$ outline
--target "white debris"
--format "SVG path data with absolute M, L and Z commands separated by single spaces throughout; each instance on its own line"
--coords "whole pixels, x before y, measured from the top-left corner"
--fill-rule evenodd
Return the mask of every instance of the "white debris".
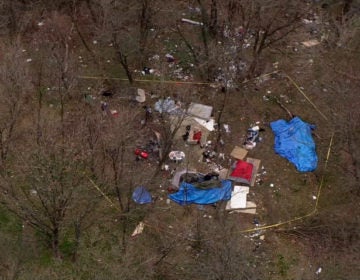
M 28 62 L 28 63 L 32 61 L 32 58 L 28 58 L 27 60 L 26 58 L 26 62 Z
M 39 26 L 43 26 L 44 24 L 45 23 L 41 21 L 40 23 L 39 21 L 37 25 Z
M 318 275 L 322 272 L 322 267 L 320 267 L 316 270 L 315 274 Z
M 215 120 L 212 118 L 209 120 L 205 120 L 198 118 L 194 117 L 193 119 L 208 130 L 210 131 L 214 131 Z
M 271 182 L 270 187 L 274 187 L 274 184 L 272 183 Z
M 93 40 L 93 44 L 97 44 L 98 43 L 97 40 Z
M 312 47 L 317 45 L 321 43 L 316 39 L 311 39 L 313 40 L 310 40 L 302 42 L 300 43 L 306 47 Z
M 225 128 L 226 133 L 230 133 L 230 128 L 228 124 L 223 124 L 224 130 Z
M 183 18 L 182 17 L 181 21 L 187 23 L 195 25 L 199 25 L 201 26 L 204 24 L 201 22 L 195 21 Z
M 144 229 L 144 223 L 142 222 L 140 222 L 136 227 L 131 236 L 133 237 L 142 233 Z
M 317 198 L 314 194 L 312 197 L 313 200 L 316 200 Z
M 311 20 L 306 19 L 302 19 L 302 22 L 305 24 L 310 24 L 314 22 Z
M 30 191 L 31 195 L 36 195 L 37 193 L 38 192 L 34 189 L 31 189 Z
M 156 54 L 150 59 L 155 60 L 159 60 L 160 58 L 160 56 Z

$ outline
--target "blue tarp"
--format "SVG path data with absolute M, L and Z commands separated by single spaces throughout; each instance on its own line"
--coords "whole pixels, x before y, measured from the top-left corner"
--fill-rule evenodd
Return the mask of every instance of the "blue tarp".
M 221 187 L 208 189 L 204 189 L 196 188 L 194 185 L 184 182 L 180 185 L 178 192 L 169 195 L 169 198 L 175 202 L 181 205 L 196 204 L 212 204 L 222 200 L 228 200 L 231 198 L 232 184 L 230 180 L 222 180 L 221 183 Z
M 144 186 L 139 186 L 138 188 L 137 186 L 133 192 L 132 197 L 135 202 L 139 204 L 143 204 L 150 203 L 152 202 L 152 198 L 151 195 Z
M 276 153 L 287 159 L 294 164 L 298 171 L 305 172 L 313 171 L 316 169 L 318 160 L 315 148 L 315 144 L 310 131 L 316 127 L 314 126 L 302 121 L 299 117 L 295 117 L 288 122 L 282 119 L 269 123 L 275 135 L 275 143 L 274 148 Z

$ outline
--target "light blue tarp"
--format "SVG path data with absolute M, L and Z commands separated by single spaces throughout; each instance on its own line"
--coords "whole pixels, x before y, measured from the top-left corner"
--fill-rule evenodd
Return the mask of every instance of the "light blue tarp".
M 150 193 L 148 191 L 144 186 L 139 186 L 138 188 L 137 186 L 133 192 L 132 197 L 135 202 L 139 204 L 143 204 L 150 203 L 152 202 L 152 198 Z
M 275 143 L 274 148 L 276 153 L 287 159 L 294 164 L 298 171 L 305 172 L 313 171 L 316 169 L 318 160 L 315 148 L 315 144 L 310 131 L 316 127 L 314 126 L 302 121 L 299 117 L 295 117 L 288 122 L 282 119 L 269 123 L 275 135 Z
M 222 180 L 221 183 L 221 187 L 208 189 L 203 189 L 197 188 L 191 184 L 184 182 L 180 185 L 178 192 L 169 195 L 169 198 L 175 202 L 181 205 L 196 204 L 212 204 L 222 200 L 228 200 L 231 198 L 232 184 L 230 180 Z

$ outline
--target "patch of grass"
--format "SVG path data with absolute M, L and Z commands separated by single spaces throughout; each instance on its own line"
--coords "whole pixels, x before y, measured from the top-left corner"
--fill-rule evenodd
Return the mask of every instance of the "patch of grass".
M 20 233 L 22 229 L 22 226 L 19 220 L 10 213 L 5 209 L 2 207 L 0 207 L 0 229 L 7 232 L 16 233 Z
M 42 252 L 40 256 L 39 261 L 42 266 L 51 266 L 53 263 L 53 256 L 52 252 L 49 251 L 51 250 L 46 250 Z
M 277 265 L 278 271 L 281 276 L 286 276 L 290 268 L 290 264 L 281 253 L 277 257 Z
M 60 245 L 60 250 L 62 254 L 66 257 L 71 257 L 74 252 L 76 244 L 74 241 L 69 239 L 70 238 L 65 238 Z

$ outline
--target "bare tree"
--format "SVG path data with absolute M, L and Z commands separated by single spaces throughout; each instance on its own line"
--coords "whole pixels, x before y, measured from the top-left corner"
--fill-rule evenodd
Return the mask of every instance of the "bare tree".
M 8 209 L 21 219 L 25 223 L 40 233 L 44 238 L 44 240 L 52 249 L 55 258 L 61 258 L 60 246 L 63 231 L 74 217 L 71 213 L 75 213 L 81 209 L 86 212 L 89 197 L 85 193 L 90 194 L 88 184 L 81 168 L 81 164 L 71 161 L 62 155 L 54 153 L 44 154 L 35 153 L 30 158 L 26 157 L 27 163 L 20 168 L 12 169 L 13 171 L 1 177 L 1 188 L 4 193 L 0 202 Z
M 15 140 L 16 130 L 19 123 L 24 116 L 25 108 L 25 103 L 29 100 L 31 87 L 30 83 L 28 63 L 26 62 L 26 58 L 23 53 L 20 44 L 10 44 L 4 49 L 7 53 L 4 58 L 2 65 L 0 67 L 0 74 L 1 84 L 0 89 L 1 99 L 0 104 L 1 108 L 0 129 L 0 166 L 3 168 L 11 148 Z

